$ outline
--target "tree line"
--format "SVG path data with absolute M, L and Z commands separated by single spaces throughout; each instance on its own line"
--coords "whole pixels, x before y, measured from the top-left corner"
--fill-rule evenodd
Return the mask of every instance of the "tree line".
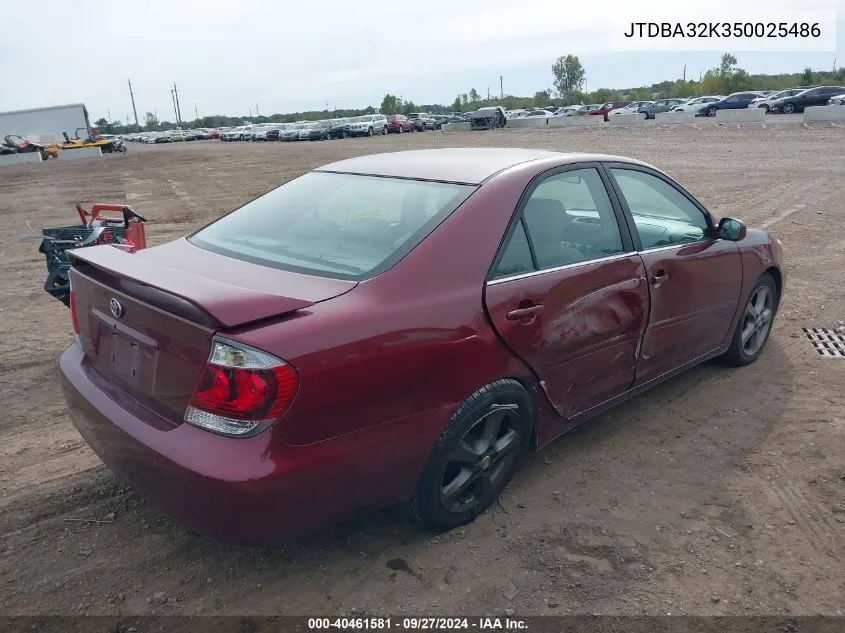
M 624 89 L 600 88 L 590 92 L 584 91 L 586 72 L 578 56 L 572 54 L 557 58 L 551 66 L 552 86 L 537 91 L 531 97 L 509 96 L 483 98 L 475 88 L 458 95 L 451 104 L 421 104 L 389 93 L 384 96 L 379 108 L 320 110 L 259 116 L 236 116 L 214 115 L 181 122 L 183 128 L 216 128 L 242 125 L 246 122 L 255 123 L 307 121 L 350 117 L 376 113 L 389 114 L 408 114 L 414 112 L 437 114 L 472 111 L 480 107 L 499 105 L 509 110 L 530 107 L 558 106 L 586 103 L 600 103 L 619 100 L 648 100 L 671 97 L 691 97 L 701 95 L 724 95 L 743 90 L 779 90 L 801 85 L 845 85 L 845 67 L 827 71 L 815 71 L 808 67 L 801 73 L 787 73 L 775 75 L 751 74 L 739 67 L 737 57 L 725 52 L 718 66 L 706 71 L 698 81 L 681 79 L 664 81 L 655 84 Z M 101 118 L 94 123 L 102 133 L 120 134 L 137 131 L 136 126 Z M 178 125 L 166 120 L 160 121 L 151 111 L 144 115 L 143 129 L 148 131 L 172 129 Z

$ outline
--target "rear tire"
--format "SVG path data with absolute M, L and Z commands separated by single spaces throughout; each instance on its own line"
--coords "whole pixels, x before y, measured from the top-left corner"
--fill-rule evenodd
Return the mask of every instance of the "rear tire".
M 721 358 L 724 363 L 733 366 L 744 366 L 756 361 L 762 353 L 771 333 L 772 325 L 779 301 L 777 287 L 773 278 L 769 273 L 763 273 L 751 291 L 743 309 L 742 314 L 736 326 L 729 349 Z
M 416 490 L 408 505 L 408 512 L 414 520 L 430 530 L 446 530 L 471 522 L 497 499 L 511 479 L 530 440 L 534 415 L 530 395 L 520 383 L 511 379 L 501 379 L 481 388 L 461 404 L 441 434 L 426 464 Z
M 368 136 L 372 136 L 374 135 L 374 131 L 372 127 L 369 127 L 368 130 Z

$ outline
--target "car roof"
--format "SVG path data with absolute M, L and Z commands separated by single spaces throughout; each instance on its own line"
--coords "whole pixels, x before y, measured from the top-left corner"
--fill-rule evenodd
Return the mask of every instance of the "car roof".
M 533 149 L 509 148 L 444 148 L 438 149 L 412 150 L 373 154 L 342 160 L 319 167 L 314 171 L 346 173 L 459 183 L 477 185 L 494 175 L 508 168 L 531 161 L 556 158 L 555 164 L 566 164 L 593 161 L 613 161 L 646 164 L 626 157 L 579 153 L 570 153 Z

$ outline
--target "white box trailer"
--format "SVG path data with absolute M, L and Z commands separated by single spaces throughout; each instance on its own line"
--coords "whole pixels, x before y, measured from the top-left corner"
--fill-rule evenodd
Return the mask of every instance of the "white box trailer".
M 63 142 L 63 132 L 67 133 L 69 137 L 74 138 L 77 129 L 84 128 L 78 132 L 80 137 L 84 138 L 88 136 L 88 131 L 91 127 L 87 110 L 84 104 L 71 104 L 5 112 L 0 112 L 0 142 L 8 134 L 18 135 L 31 140 L 45 143 L 50 142 Z

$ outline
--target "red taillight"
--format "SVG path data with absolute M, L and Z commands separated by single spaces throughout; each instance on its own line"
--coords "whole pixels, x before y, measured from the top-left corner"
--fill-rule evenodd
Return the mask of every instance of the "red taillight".
M 264 429 L 278 419 L 285 411 L 293 400 L 298 384 L 298 376 L 291 367 L 279 359 L 263 352 L 237 344 L 215 339 L 210 356 L 201 373 L 184 418 L 186 422 L 225 435 L 239 436 L 252 435 Z

